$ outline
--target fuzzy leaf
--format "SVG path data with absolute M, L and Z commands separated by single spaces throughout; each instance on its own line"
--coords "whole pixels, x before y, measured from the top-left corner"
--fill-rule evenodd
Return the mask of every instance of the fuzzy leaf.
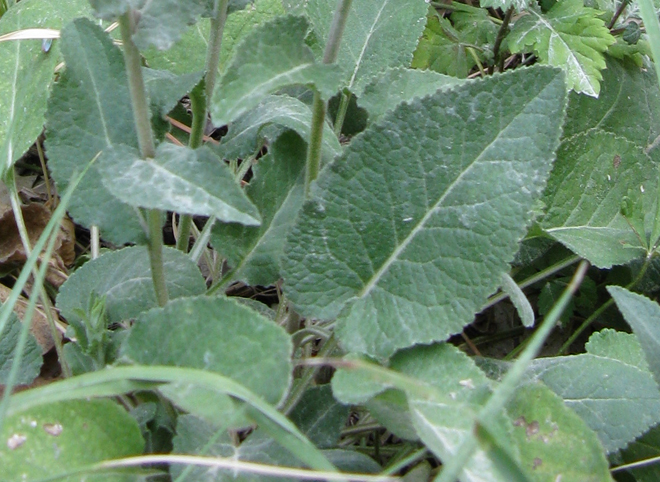
M 245 113 L 230 124 L 227 135 L 222 138 L 218 151 L 225 158 L 229 159 L 244 158 L 256 154 L 261 147 L 264 138 L 273 142 L 281 133 L 285 129 L 295 130 L 303 139 L 309 139 L 312 113 L 310 108 L 298 99 L 282 95 L 268 95 L 256 107 Z M 328 163 L 341 152 L 341 146 L 330 125 L 324 122 L 324 127 L 322 151 L 323 160 Z
M 113 146 L 125 145 L 137 148 L 137 140 L 122 53 L 100 27 L 85 19 L 77 19 L 63 29 L 61 44 L 66 66 L 54 88 L 48 104 L 46 149 L 52 174 L 60 190 L 64 190 L 71 178 L 99 153 Z M 119 244 L 127 242 L 146 242 L 146 237 L 138 216 L 134 208 L 119 201 L 102 184 L 97 163 L 90 168 L 78 187 L 67 208 L 75 221 L 88 227 L 94 225 L 98 226 L 103 238 Z
M 514 53 L 527 51 L 530 46 L 543 63 L 564 69 L 567 75 L 567 86 L 571 89 L 597 98 L 600 91 L 601 72 L 606 66 L 603 54 L 615 40 L 599 16 L 600 12 L 592 8 L 584 7 L 583 0 L 565 0 L 557 2 L 545 15 L 533 7 L 527 10 L 523 16 L 516 21 L 507 39 L 510 50 Z
M 215 223 L 211 241 L 221 255 L 225 256 L 233 273 L 227 281 L 241 280 L 251 285 L 270 285 L 280 278 L 280 260 L 286 236 L 304 200 L 304 173 L 307 145 L 297 134 L 289 132 L 281 136 L 272 146 L 267 157 L 261 158 L 253 168 L 254 176 L 246 190 L 247 196 L 258 208 L 263 223 L 258 227 L 250 227 L 235 223 Z
M 286 294 L 302 315 L 325 319 L 338 318 L 337 333 L 344 349 L 386 358 L 402 347 L 444 339 L 462 329 L 499 285 L 530 219 L 532 207 L 544 186 L 559 137 L 565 94 L 562 74 L 556 70 L 539 68 L 517 71 L 455 88 L 450 96 L 443 92 L 397 107 L 352 142 L 343 155 L 321 173 L 290 234 L 283 261 Z
M 151 0 L 144 3 L 139 12 L 139 19 L 136 26 L 136 31 L 133 35 L 133 39 L 139 49 L 144 49 L 151 45 L 162 50 L 170 48 L 181 36 L 188 26 L 194 24 L 205 10 L 206 0 L 188 0 L 184 1 L 174 0 Z
M 440 89 L 445 91 L 464 82 L 463 80 L 429 71 L 424 71 L 400 68 L 387 71 L 367 85 L 358 101 L 359 105 L 368 111 L 370 124 L 375 122 L 387 112 L 394 109 L 401 102 L 407 102 L 417 97 L 422 97 L 433 93 Z
M 74 272 L 62 286 L 57 297 L 57 307 L 65 318 L 78 317 L 76 313 L 80 310 L 86 313 L 92 292 L 99 297 L 105 296 L 106 313 L 110 324 L 135 318 L 141 313 L 157 306 L 156 297 L 154 290 L 147 247 L 130 247 L 107 253 L 94 260 L 90 261 Z M 163 250 L 163 260 L 169 297 L 172 299 L 203 294 L 206 289 L 205 281 L 196 265 L 183 253 L 170 247 Z
M 289 85 L 305 85 L 315 87 L 327 99 L 339 89 L 340 73 L 336 66 L 317 64 L 311 51 L 304 41 L 308 28 L 308 24 L 303 17 L 283 16 L 258 26 L 237 46 L 234 58 L 218 82 L 212 98 L 211 111 L 215 125 L 222 125 L 230 122 L 257 105 L 266 95 Z
M 7 324 L 0 335 L 0 385 L 6 385 L 14 359 L 15 349 L 21 332 L 22 324 L 15 313 L 11 313 Z M 30 333 L 28 337 L 27 343 L 23 352 L 21 365 L 19 369 L 15 385 L 26 385 L 31 383 L 39 374 L 40 369 L 43 363 L 42 350 L 38 344 L 34 336 Z
M 409 67 L 412 59 L 412 53 L 425 26 L 428 4 L 423 0 L 362 0 L 353 3 L 348 17 L 344 34 L 341 40 L 337 63 L 345 69 L 344 86 L 359 96 L 366 83 L 375 78 L 388 68 Z M 336 6 L 335 2 L 324 0 L 311 0 L 305 4 L 304 9 L 313 26 L 321 45 L 325 45 Z
M 515 11 L 521 11 L 527 8 L 532 2 L 531 0 L 481 0 L 479 4 L 482 8 L 492 8 L 497 9 L 499 8 L 505 11 L 509 9 L 507 8 L 514 7 Z
M 608 286 L 608 291 L 612 296 L 625 319 L 632 328 L 642 348 L 651 371 L 657 382 L 660 380 L 660 307 L 656 302 L 651 300 L 646 297 L 629 291 L 623 288 L 615 286 Z
M 169 113 L 176 105 L 182 97 L 189 93 L 198 84 L 202 77 L 203 71 L 189 73 L 181 75 L 175 75 L 168 71 L 144 68 L 143 71 L 145 86 L 149 94 L 149 98 L 153 114 L 159 114 L 162 118 Z
M 40 40 L 13 40 L 0 43 L 0 70 L 3 74 L 0 78 L 0 179 L 4 178 L 7 170 L 25 153 L 42 131 L 49 92 L 54 79 L 54 68 L 61 60 L 59 53 L 59 42 L 55 41 L 49 52 L 42 52 Z M 72 18 L 89 14 L 89 8 L 85 0 L 57 0 L 45 2 L 37 0 L 25 0 L 16 4 L 3 15 L 0 21 L 0 35 L 27 28 L 42 28 L 59 29 Z
M 163 143 L 158 146 L 155 159 L 141 159 L 136 149 L 124 146 L 107 150 L 100 161 L 100 171 L 103 177 L 103 183 L 113 194 L 123 201 L 137 207 L 175 211 L 181 213 L 210 216 L 214 215 L 220 220 L 228 222 L 236 222 L 252 226 L 259 225 L 260 219 L 257 211 L 236 182 L 227 165 L 206 147 L 194 150 L 188 148 L 167 143 Z
M 590 131 L 565 140 L 558 151 L 555 167 L 550 177 L 543 201 L 548 208 L 540 223 L 541 227 L 554 238 L 599 267 L 606 268 L 616 264 L 624 264 L 634 259 L 646 255 L 646 249 L 621 213 L 621 201 L 625 197 L 644 203 L 654 203 L 652 194 L 655 190 L 650 179 L 658 174 L 652 161 L 641 149 L 623 138 L 601 131 Z
M 56 402 L 38 406 L 5 419 L 0 436 L 0 458 L 2 462 L 2 480 L 40 480 L 58 476 L 67 480 L 80 480 L 79 476 L 64 476 L 75 470 L 104 460 L 141 455 L 144 448 L 144 442 L 137 423 L 125 410 L 110 400 L 72 400 L 64 402 Z M 84 475 L 84 480 L 95 481 L 126 482 L 134 480 L 136 476 L 107 474 Z
M 635 334 L 622 332 L 611 329 L 605 329 L 591 335 L 585 347 L 588 353 L 595 355 L 619 360 L 629 365 L 637 366 L 641 371 L 649 371 L 650 369 L 639 341 Z M 614 287 L 608 287 L 609 290 Z

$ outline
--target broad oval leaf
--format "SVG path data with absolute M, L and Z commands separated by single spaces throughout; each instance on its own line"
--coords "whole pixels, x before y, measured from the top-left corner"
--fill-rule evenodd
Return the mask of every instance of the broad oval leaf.
M 106 150 L 101 159 L 99 168 L 102 175 L 104 185 L 117 197 L 128 204 L 138 207 L 175 211 L 181 213 L 210 216 L 215 216 L 220 220 L 227 222 L 235 222 L 253 226 L 259 225 L 260 221 L 257 209 L 247 198 L 223 161 L 207 148 L 192 149 L 167 143 L 163 143 L 158 146 L 155 158 L 146 160 L 141 158 L 137 149 L 126 146 L 119 146 Z
M 165 307 L 154 309 L 140 315 L 122 348 L 122 355 L 136 363 L 150 365 L 170 365 L 204 369 L 217 372 L 234 379 L 272 404 L 279 403 L 291 383 L 291 367 L 290 357 L 292 346 L 288 336 L 282 328 L 251 309 L 227 298 L 195 297 L 170 301 Z
M 42 52 L 40 40 L 13 40 L 0 42 L 0 70 L 3 74 L 0 78 L 0 179 L 4 178 L 6 172 L 28 149 L 43 130 L 48 95 L 54 79 L 54 68 L 61 60 L 57 40 L 49 52 Z M 89 14 L 89 6 L 85 0 L 57 0 L 44 2 L 40 0 L 24 0 L 11 7 L 0 19 L 0 35 L 27 28 L 42 28 L 59 29 L 70 19 Z
M 72 400 L 64 402 L 56 402 L 36 407 L 5 419 L 0 436 L 0 458 L 2 462 L 2 480 L 39 480 L 69 473 L 78 468 L 82 468 L 104 460 L 141 455 L 144 448 L 144 442 L 137 422 L 120 406 L 109 400 Z M 80 476 L 89 481 L 120 481 L 135 480 L 127 476 L 106 474 Z M 73 476 L 62 479 L 74 480 Z
M 57 307 L 65 318 L 76 317 L 76 312 L 80 310 L 86 312 L 91 295 L 105 296 L 106 313 L 110 323 L 135 318 L 142 312 L 157 306 L 147 247 L 130 247 L 108 253 L 88 262 L 70 276 L 62 286 L 57 297 Z M 199 295 L 206 291 L 206 285 L 203 276 L 193 261 L 183 253 L 171 248 L 164 248 L 163 253 L 163 262 L 166 275 L 166 284 L 170 298 Z
M 61 48 L 66 62 L 66 68 L 55 85 L 48 104 L 46 149 L 53 177 L 62 191 L 76 172 L 80 172 L 98 153 L 117 145 L 125 145 L 137 148 L 137 142 L 125 68 L 122 54 L 101 27 L 86 19 L 77 19 L 62 30 Z M 78 187 L 68 207 L 69 212 L 77 222 L 86 226 L 97 225 L 103 238 L 118 244 L 129 242 L 146 242 L 146 236 L 138 215 L 134 208 L 117 199 L 103 186 L 97 165 L 92 165 Z
M 399 106 L 354 140 L 343 155 L 321 173 L 290 234 L 283 261 L 286 294 L 303 315 L 327 320 L 338 317 L 337 333 L 345 349 L 384 358 L 402 347 L 445 339 L 472 321 L 474 315 L 498 285 L 530 220 L 532 207 L 544 187 L 558 142 L 566 95 L 561 71 L 535 67 L 468 84 Z
M 289 85 L 307 85 L 315 88 L 327 99 L 338 90 L 341 76 L 337 66 L 316 63 L 312 51 L 304 42 L 309 26 L 303 17 L 285 16 L 276 18 L 255 28 L 236 48 L 236 54 L 217 84 L 212 97 L 211 110 L 215 125 L 224 125 L 236 119 L 240 115 L 254 107 L 267 95 Z

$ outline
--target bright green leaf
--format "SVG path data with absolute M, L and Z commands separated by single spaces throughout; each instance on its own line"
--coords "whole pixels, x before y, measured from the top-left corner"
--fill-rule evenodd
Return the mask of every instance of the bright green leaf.
M 61 60 L 59 53 L 59 43 L 56 39 L 50 51 L 46 53 L 42 52 L 40 40 L 14 40 L 0 42 L 0 88 L 0 179 L 4 178 L 7 170 L 24 154 L 42 132 L 49 92 L 54 79 L 54 68 Z M 88 15 L 89 9 L 87 2 L 83 0 L 57 0 L 44 2 L 40 0 L 24 0 L 12 7 L 2 17 L 0 23 L 0 35 L 27 28 L 44 28 L 59 29 L 68 21 L 78 16 Z
M 123 201 L 137 207 L 175 211 L 181 213 L 210 216 L 215 216 L 221 221 L 241 223 L 252 226 L 259 225 L 260 221 L 258 211 L 247 198 L 224 162 L 206 147 L 194 150 L 190 148 L 167 143 L 163 143 L 158 146 L 155 158 L 147 160 L 140 158 L 138 150 L 124 145 L 106 150 L 99 162 L 99 168 L 105 185 L 111 193 Z
M 15 349 L 20 335 L 22 324 L 16 315 L 11 313 L 8 322 L 0 336 L 0 385 L 6 385 L 14 359 Z M 37 343 L 33 335 L 29 333 L 29 337 L 23 353 L 21 365 L 19 369 L 15 385 L 26 385 L 31 383 L 39 374 L 43 361 L 41 348 Z
M 214 123 L 218 125 L 227 124 L 254 107 L 268 94 L 289 85 L 305 85 L 315 87 L 327 99 L 339 89 L 340 73 L 336 66 L 316 64 L 312 52 L 304 41 L 309 26 L 303 17 L 286 16 L 277 18 L 253 29 L 251 33 L 237 46 L 235 56 L 218 82 L 212 98 L 211 110 Z
M 544 185 L 557 144 L 564 106 L 565 92 L 562 73 L 544 67 L 513 72 L 454 88 L 450 96 L 443 92 L 399 106 L 351 142 L 344 154 L 321 173 L 290 234 L 283 261 L 286 294 L 303 315 L 324 319 L 338 318 L 337 333 L 345 349 L 386 358 L 399 348 L 443 339 L 462 330 L 498 286 L 530 219 L 530 211 Z
M 98 297 L 105 296 L 106 312 L 110 323 L 136 318 L 140 313 L 157 306 L 151 273 L 147 247 L 130 247 L 108 253 L 87 263 L 71 275 L 61 288 L 57 298 L 57 307 L 65 318 L 78 317 L 76 313 L 80 310 L 86 312 L 91 294 L 95 293 Z M 171 299 L 202 294 L 206 289 L 205 281 L 196 265 L 183 253 L 171 248 L 165 248 L 163 252 L 163 260 L 166 277 L 166 285 Z
M 585 346 L 587 352 L 593 355 L 606 357 L 619 360 L 629 365 L 636 366 L 645 372 L 650 370 L 641 345 L 636 335 L 634 334 L 617 331 L 610 329 L 604 329 L 599 332 L 592 334 Z M 614 287 L 609 286 L 608 290 Z
M 359 97 L 364 86 L 388 68 L 409 67 L 412 60 L 412 53 L 425 26 L 428 4 L 423 0 L 362 0 L 352 4 L 340 46 L 337 62 L 344 70 L 344 85 Z M 322 46 L 326 43 L 337 2 L 325 0 L 311 0 L 305 4 L 305 13 L 310 20 Z
M 141 455 L 145 445 L 137 423 L 123 408 L 109 400 L 75 400 L 64 402 L 57 402 L 33 408 L 5 420 L 1 434 L 0 455 L 2 462 L 2 478 L 7 481 L 40 480 L 63 474 L 94 463 L 109 459 Z M 110 481 L 115 482 L 136 480 L 128 475 L 111 475 L 106 473 L 67 478 L 67 480 Z
M 646 203 L 652 203 L 655 189 L 650 180 L 656 173 L 653 162 L 642 150 L 625 139 L 603 131 L 591 131 L 570 138 L 564 141 L 557 153 L 557 160 L 544 195 L 547 211 L 540 224 L 548 234 L 597 266 L 605 268 L 617 264 L 623 264 L 645 255 L 646 250 L 628 223 L 620 213 L 621 201 L 625 196 Z
M 55 85 L 48 104 L 46 149 L 52 174 L 62 191 L 74 174 L 79 171 L 99 153 L 113 146 L 125 145 L 137 148 L 137 140 L 122 53 L 100 27 L 85 19 L 78 19 L 63 29 L 61 47 L 66 63 L 66 68 Z M 88 227 L 97 225 L 103 238 L 119 244 L 127 242 L 145 242 L 146 238 L 142 225 L 134 208 L 119 201 L 103 186 L 97 165 L 93 165 L 80 183 L 68 207 L 69 212 L 76 221 Z
M 230 124 L 227 135 L 222 138 L 218 151 L 223 157 L 228 159 L 245 158 L 256 154 L 261 147 L 264 138 L 273 142 L 281 133 L 285 129 L 295 130 L 303 139 L 309 139 L 312 113 L 310 108 L 298 99 L 283 95 L 268 95 L 256 107 L 243 114 Z M 323 161 L 328 162 L 341 153 L 341 146 L 330 125 L 324 122 L 324 127 L 322 151 Z
M 151 0 L 143 3 L 139 11 L 139 15 L 133 39 L 137 46 L 142 49 L 152 46 L 162 50 L 170 48 L 181 36 L 188 26 L 194 24 L 205 10 L 206 0 Z
M 563 0 L 558 2 L 545 14 L 534 8 L 530 8 L 515 22 L 511 31 L 507 37 L 509 47 L 512 53 L 525 52 L 530 47 L 543 63 L 564 69 L 567 75 L 567 85 L 570 89 L 598 98 L 602 77 L 601 72 L 606 66 L 603 54 L 615 40 L 599 16 L 600 12 L 592 8 L 584 7 L 583 0 Z
M 399 103 L 432 94 L 441 88 L 444 92 L 452 87 L 464 83 L 463 80 L 433 72 L 399 68 L 389 70 L 365 86 L 364 90 L 358 101 L 359 105 L 368 111 L 370 124 L 375 122 L 387 112 L 394 109 Z
M 629 291 L 624 288 L 609 285 L 608 290 L 625 319 L 632 328 L 642 348 L 651 371 L 655 377 L 656 381 L 660 380 L 660 307 L 656 302 L 651 300 L 646 297 Z
M 280 137 L 271 147 L 267 156 L 260 159 L 253 168 L 254 176 L 246 190 L 247 197 L 257 206 L 263 223 L 258 227 L 250 227 L 235 223 L 215 223 L 211 241 L 218 252 L 226 258 L 232 271 L 231 280 L 240 280 L 252 285 L 270 285 L 280 278 L 280 260 L 286 236 L 304 200 L 304 171 L 307 147 L 297 134 L 290 132 Z
M 272 404 L 278 403 L 290 385 L 291 370 L 290 353 L 292 344 L 284 330 L 251 309 L 225 298 L 197 297 L 171 301 L 163 308 L 154 309 L 140 315 L 122 349 L 123 355 L 136 363 L 150 365 L 171 365 L 205 369 L 217 372 L 234 379 Z
M 560 398 L 542 384 L 527 384 L 518 389 L 507 406 L 508 415 L 513 421 L 513 436 L 520 451 L 521 464 L 534 481 L 591 482 L 607 482 L 612 480 L 608 468 L 608 462 L 596 435 L 579 416 L 565 406 Z

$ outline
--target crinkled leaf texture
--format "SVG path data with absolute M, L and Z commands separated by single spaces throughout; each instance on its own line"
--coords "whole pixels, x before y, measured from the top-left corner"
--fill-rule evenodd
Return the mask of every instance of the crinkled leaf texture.
M 532 0 L 481 0 L 479 4 L 482 8 L 490 8 L 506 10 L 512 6 L 516 11 L 521 11 L 529 6 Z
M 630 443 L 660 421 L 660 391 L 647 366 L 638 362 L 643 357 L 641 347 L 635 339 L 628 336 L 615 336 L 609 335 L 604 339 L 602 335 L 594 334 L 598 341 L 586 345 L 587 353 L 580 355 L 537 359 L 531 365 L 528 371 L 530 378 L 541 380 L 564 400 L 565 404 L 576 412 L 597 435 L 606 451 L 611 453 L 624 448 Z M 625 351 L 609 347 L 609 345 L 626 345 Z M 638 352 L 633 356 L 629 355 L 633 352 Z
M 562 72 L 544 67 L 514 71 L 400 105 L 354 140 L 343 155 L 321 173 L 288 238 L 283 264 L 286 294 L 303 315 L 327 320 L 338 317 L 337 334 L 344 349 L 386 358 L 402 347 L 441 340 L 461 331 L 497 287 L 513 256 L 530 220 L 532 207 L 545 185 L 558 142 L 566 96 Z
M 105 306 L 109 324 L 135 318 L 141 313 L 157 306 L 147 247 L 130 247 L 108 253 L 88 262 L 71 275 L 61 288 L 57 297 L 57 307 L 65 318 L 79 317 L 79 311 L 87 312 L 90 297 L 94 294 L 98 297 L 105 296 Z M 172 299 L 203 294 L 207 290 L 204 279 L 195 263 L 183 253 L 172 248 L 164 248 L 163 253 L 163 261 L 169 297 Z
M 232 61 L 217 84 L 212 98 L 211 111 L 215 125 L 227 124 L 257 105 L 265 96 L 289 85 L 303 85 L 314 87 L 327 99 L 339 89 L 341 74 L 337 66 L 320 64 L 315 62 L 313 53 L 305 43 L 305 39 L 308 29 L 308 23 L 303 17 L 283 16 L 256 27 L 237 47 Z
M 254 176 L 246 190 L 247 197 L 257 206 L 263 223 L 257 228 L 234 223 L 216 223 L 213 228 L 211 242 L 218 252 L 227 258 L 232 274 L 226 281 L 241 280 L 251 285 L 270 285 L 280 278 L 280 261 L 286 236 L 304 200 L 304 171 L 307 147 L 305 142 L 294 132 L 289 131 L 281 136 L 270 148 L 267 156 L 260 159 L 253 168 Z
M 563 0 L 557 3 L 545 14 L 534 8 L 530 8 L 515 23 L 507 39 L 509 47 L 513 53 L 526 51 L 531 46 L 542 62 L 564 69 L 567 75 L 567 86 L 571 89 L 594 97 L 598 96 L 600 89 L 601 72 L 606 66 L 603 53 L 616 41 L 603 22 L 598 16 L 601 12 L 584 6 L 582 0 Z
M 352 4 L 341 43 L 337 61 L 344 69 L 344 85 L 359 96 L 367 83 L 388 68 L 409 67 L 412 59 L 412 53 L 425 26 L 428 3 L 423 0 L 362 0 Z M 326 43 L 337 3 L 326 0 L 311 0 L 305 3 L 304 11 L 311 22 L 322 46 Z M 294 7 L 285 4 L 290 10 Z
M 46 148 L 53 177 L 62 192 L 75 173 L 79 172 L 99 153 L 114 146 L 123 145 L 138 148 L 126 76 L 122 54 L 101 27 L 86 19 L 77 19 L 62 30 L 61 48 L 66 62 L 66 68 L 55 85 L 48 104 Z M 68 207 L 69 212 L 76 222 L 89 227 L 93 225 L 98 227 L 103 238 L 118 244 L 129 242 L 146 242 L 146 237 L 138 215 L 134 208 L 116 199 L 103 185 L 97 165 L 92 165 L 80 183 Z
M 6 326 L 0 335 L 0 385 L 6 385 L 10 371 L 15 359 L 14 357 L 15 351 L 21 332 L 22 324 L 15 313 L 11 313 Z M 31 383 L 39 374 L 40 369 L 43 363 L 42 350 L 38 344 L 34 336 L 30 332 L 22 357 L 22 361 L 15 381 L 15 385 L 26 385 Z
M 61 475 L 64 480 L 83 480 L 76 477 L 64 475 L 78 468 L 82 468 L 104 460 L 141 455 L 144 448 L 144 442 L 138 424 L 122 407 L 109 400 L 71 400 L 64 402 L 54 402 L 29 409 L 5 419 L 0 436 L 0 458 L 2 462 L 2 479 L 7 481 L 38 480 Z M 84 480 L 95 481 L 130 482 L 138 476 L 120 475 L 116 474 L 85 475 Z
M 0 43 L 0 70 L 3 74 L 0 78 L 0 179 L 4 178 L 6 172 L 28 149 L 40 134 L 43 128 L 48 96 L 54 78 L 53 74 L 55 67 L 61 60 L 57 41 L 48 53 L 42 52 L 40 42 L 36 40 L 13 40 Z M 56 0 L 45 2 L 38 0 L 25 0 L 12 6 L 0 19 L 0 35 L 27 28 L 44 28 L 59 29 L 72 18 L 89 14 L 89 8 L 85 0 Z
M 157 149 L 154 159 L 143 159 L 135 148 L 124 146 L 114 147 L 105 151 L 101 159 L 99 168 L 104 184 L 113 195 L 125 202 L 134 206 L 155 209 L 167 210 L 196 215 L 215 216 L 222 221 L 240 223 L 252 226 L 259 225 L 260 221 L 257 209 L 247 198 L 224 162 L 205 146 L 194 150 L 186 147 L 162 142 Z

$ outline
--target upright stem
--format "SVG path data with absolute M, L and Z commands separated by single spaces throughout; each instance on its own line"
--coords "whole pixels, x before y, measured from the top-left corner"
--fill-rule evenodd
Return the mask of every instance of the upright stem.
M 197 86 L 191 93 L 190 96 L 193 119 L 189 141 L 189 147 L 195 149 L 201 147 L 208 114 L 208 107 L 216 82 L 223 32 L 227 16 L 228 0 L 219 0 L 219 4 L 211 19 L 211 27 L 205 67 L 204 89 L 203 93 Z M 189 240 L 192 223 L 192 217 L 188 215 L 181 215 L 179 223 L 179 235 L 176 246 L 180 250 L 184 252 L 188 251 Z
M 317 178 L 320 169 L 321 151 L 323 131 L 323 127 L 325 120 L 327 105 L 321 98 L 317 90 L 314 95 L 314 99 L 312 109 L 312 123 L 306 163 L 305 194 L 308 197 L 311 183 Z M 336 61 L 339 50 L 341 40 L 352 2 L 352 0 L 339 0 L 334 16 L 324 53 L 323 64 L 331 64 Z
M 131 10 L 119 18 L 119 22 L 123 46 L 124 55 L 135 124 L 141 156 L 145 158 L 155 158 L 155 147 L 150 120 L 150 114 L 141 67 L 141 61 L 139 52 L 132 40 L 132 34 L 134 30 L 134 14 Z M 152 277 L 157 300 L 160 306 L 166 305 L 168 299 L 167 287 L 165 282 L 162 252 L 163 246 L 161 216 L 159 210 L 148 210 L 149 244 L 149 254 L 151 266 Z

